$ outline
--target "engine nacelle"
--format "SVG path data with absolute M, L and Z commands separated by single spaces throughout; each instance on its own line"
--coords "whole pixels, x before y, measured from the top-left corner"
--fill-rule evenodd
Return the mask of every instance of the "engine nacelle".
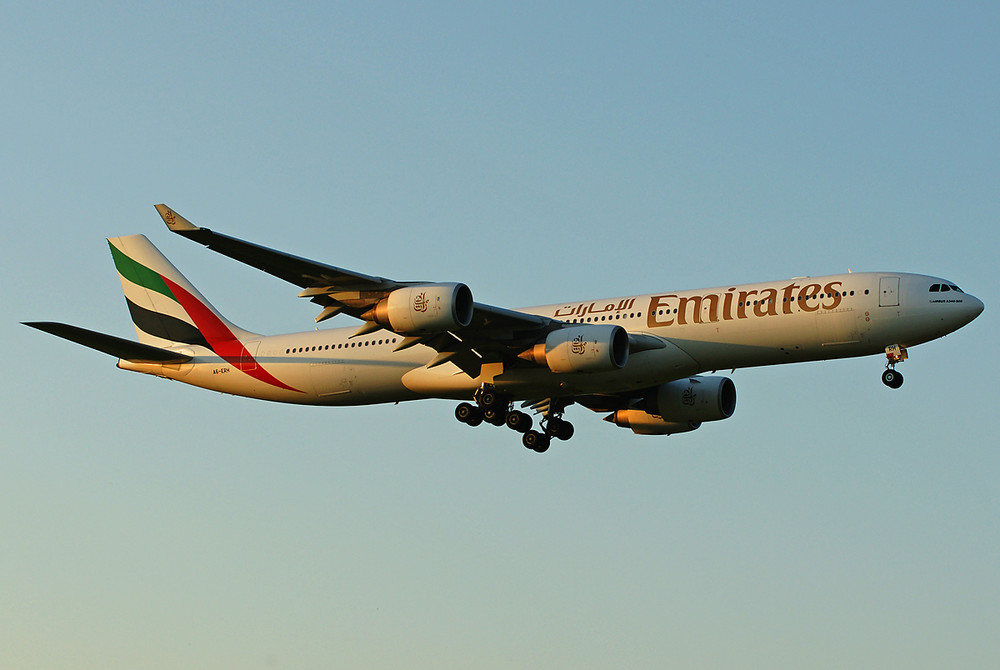
M 660 417 L 652 415 L 645 411 L 638 409 L 624 409 L 616 411 L 605 419 L 620 427 L 630 428 L 635 434 L 644 435 L 667 435 L 692 431 L 700 427 L 701 422 L 693 421 L 667 421 Z
M 648 399 L 646 409 L 668 422 L 696 422 L 720 420 L 731 417 L 736 408 L 736 387 L 730 378 L 716 376 L 696 376 L 660 385 L 652 397 Z
M 373 321 L 401 334 L 421 334 L 438 333 L 468 326 L 471 322 L 474 309 L 474 303 L 471 291 L 464 283 L 440 283 L 410 286 L 394 290 L 365 314 L 361 317 Z
M 544 343 L 540 343 L 522 353 L 521 357 L 546 366 L 554 373 L 585 373 L 613 371 L 624 367 L 628 359 L 629 347 L 628 333 L 621 327 L 616 325 L 582 325 L 563 328 L 549 333 Z

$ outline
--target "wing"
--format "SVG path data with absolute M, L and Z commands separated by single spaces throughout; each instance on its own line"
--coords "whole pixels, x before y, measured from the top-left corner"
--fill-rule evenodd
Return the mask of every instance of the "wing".
M 370 275 L 306 259 L 222 234 L 194 225 L 161 203 L 155 207 L 170 230 L 224 255 L 278 277 L 303 289 L 298 296 L 307 298 L 324 308 L 316 318 L 317 323 L 341 313 L 366 321 L 355 335 L 363 335 L 388 326 L 364 317 L 397 289 L 426 284 L 430 282 L 404 282 Z M 563 321 L 474 302 L 471 319 L 466 326 L 451 330 L 409 336 L 405 333 L 398 350 L 419 344 L 433 348 L 438 354 L 429 367 L 451 362 L 473 377 L 479 376 L 482 363 L 500 361 L 513 365 L 532 365 L 516 356 L 520 351 L 536 342 L 550 332 L 564 326 Z

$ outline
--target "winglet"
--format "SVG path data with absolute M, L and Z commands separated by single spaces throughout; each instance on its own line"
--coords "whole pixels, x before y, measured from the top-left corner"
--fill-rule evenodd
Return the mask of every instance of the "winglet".
M 169 229 L 174 232 L 189 231 L 193 231 L 200 230 L 200 228 L 191 223 L 183 217 L 175 212 L 164 204 L 157 204 L 155 208 Z

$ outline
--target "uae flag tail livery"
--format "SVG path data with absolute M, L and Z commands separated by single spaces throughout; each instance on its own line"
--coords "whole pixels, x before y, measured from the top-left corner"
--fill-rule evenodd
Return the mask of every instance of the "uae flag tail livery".
M 130 314 L 134 323 L 139 341 L 153 346 L 200 345 L 212 348 L 211 342 L 223 342 L 255 339 L 259 336 L 240 329 L 223 317 L 143 234 L 122 237 L 110 238 L 108 242 Z
M 247 343 L 260 341 L 261 336 L 242 329 L 225 319 L 143 234 L 108 239 L 108 241 L 130 314 L 140 343 L 154 347 L 180 349 L 181 353 L 193 357 L 193 351 L 182 346 L 200 346 L 209 349 L 238 371 L 266 384 L 290 391 L 297 390 L 275 378 L 259 364 L 247 347 Z

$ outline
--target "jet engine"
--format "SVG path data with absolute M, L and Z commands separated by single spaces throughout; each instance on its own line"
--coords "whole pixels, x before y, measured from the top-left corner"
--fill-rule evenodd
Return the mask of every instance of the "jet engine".
M 544 342 L 535 345 L 521 354 L 521 358 L 532 361 L 540 365 L 547 365 L 553 373 L 581 373 L 613 371 L 624 367 L 628 359 L 629 343 L 627 331 L 616 325 L 580 325 L 563 328 L 549 333 Z
M 711 421 L 729 418 L 734 413 L 736 405 L 736 387 L 730 378 L 715 376 L 695 376 L 663 384 L 658 387 L 653 395 L 647 399 L 646 410 L 668 421 Z
M 702 422 L 727 419 L 735 412 L 736 394 L 735 384 L 729 378 L 713 376 L 695 376 L 664 384 L 656 388 L 651 394 L 631 408 L 620 409 L 607 416 L 605 420 L 643 435 L 665 435 L 686 432 L 697 429 Z
M 474 303 L 471 291 L 464 283 L 439 283 L 409 286 L 394 290 L 361 317 L 367 320 L 373 321 L 400 334 L 421 334 L 438 333 L 468 326 L 473 318 Z

